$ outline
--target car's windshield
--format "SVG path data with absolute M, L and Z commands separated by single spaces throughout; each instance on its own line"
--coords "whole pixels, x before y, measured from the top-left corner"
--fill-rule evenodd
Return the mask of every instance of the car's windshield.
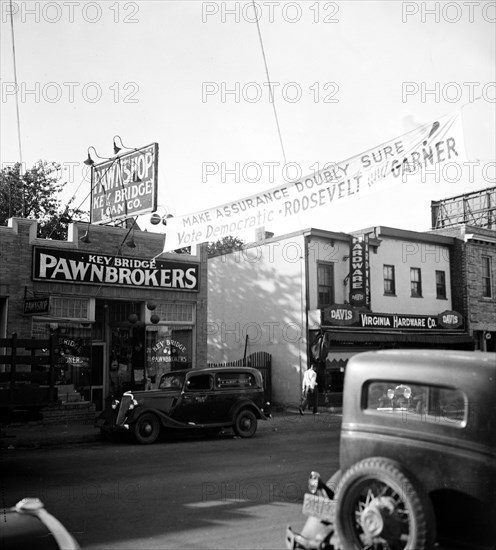
M 166 373 L 161 377 L 159 385 L 159 389 L 166 390 L 171 389 L 169 390 L 174 390 L 181 389 L 184 384 L 185 374 Z

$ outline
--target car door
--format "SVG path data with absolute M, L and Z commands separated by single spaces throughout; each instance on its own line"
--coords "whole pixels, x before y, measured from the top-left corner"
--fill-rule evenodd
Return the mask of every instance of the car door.
M 185 423 L 204 424 L 216 422 L 216 411 L 213 387 L 213 379 L 211 374 L 205 373 L 199 373 L 197 374 L 189 374 L 185 383 L 180 402 L 174 411 L 173 415 L 174 419 Z
M 231 412 L 236 403 L 242 400 L 251 400 L 254 396 L 257 386 L 255 378 L 253 374 L 234 370 L 225 370 L 224 372 L 220 372 L 215 375 L 215 385 L 217 393 L 216 406 L 218 416 L 224 420 L 229 420 Z

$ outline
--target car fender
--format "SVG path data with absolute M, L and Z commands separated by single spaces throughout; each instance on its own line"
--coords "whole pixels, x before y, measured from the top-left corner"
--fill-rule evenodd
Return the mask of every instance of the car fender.
M 231 409 L 229 415 L 233 423 L 235 418 L 239 411 L 243 409 L 247 409 L 252 410 L 258 419 L 267 420 L 268 418 L 264 413 L 252 400 L 248 399 L 244 399 L 237 402 Z

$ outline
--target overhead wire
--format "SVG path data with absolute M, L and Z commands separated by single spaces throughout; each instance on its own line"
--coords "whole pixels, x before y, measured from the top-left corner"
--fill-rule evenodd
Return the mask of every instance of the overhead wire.
M 22 155 L 22 148 L 21 133 L 20 118 L 18 90 L 17 67 L 16 59 L 15 40 L 13 16 L 14 12 L 12 2 L 12 0 L 10 0 L 10 19 L 12 42 L 13 67 L 14 75 L 16 110 L 17 127 L 18 141 L 19 154 L 20 170 L 22 171 L 23 158 Z M 22 188 L 22 217 L 25 217 L 25 201 L 24 188 Z
M 255 0 L 252 0 L 252 2 L 254 13 L 257 29 L 260 44 L 269 91 L 270 100 L 272 104 L 279 140 L 282 152 L 283 159 L 286 166 L 287 164 L 287 159 L 278 116 L 272 87 L 264 45 L 256 9 Z M 163 251 L 153 257 L 154 260 L 163 253 Z M 166 239 L 166 233 L 163 238 Z
M 272 103 L 277 129 L 278 134 L 284 160 L 284 164 L 287 165 L 286 155 L 280 126 L 273 91 L 269 74 L 268 66 L 264 48 L 262 36 L 256 9 L 255 0 L 252 0 L 253 9 L 260 43 L 264 64 L 266 74 L 268 83 L 269 93 L 270 99 Z

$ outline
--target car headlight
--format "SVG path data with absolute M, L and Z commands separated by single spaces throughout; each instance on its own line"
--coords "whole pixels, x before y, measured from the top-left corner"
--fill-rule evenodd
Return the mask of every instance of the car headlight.
M 315 494 L 316 494 L 317 491 L 320 485 L 320 475 L 317 471 L 312 471 L 310 474 L 308 482 L 308 489 L 310 493 Z
M 116 399 L 114 400 L 113 400 L 111 404 L 111 408 L 114 410 L 118 408 L 120 401 Z
M 129 404 L 128 410 L 132 410 L 138 405 L 138 401 L 137 400 L 133 398 Z

